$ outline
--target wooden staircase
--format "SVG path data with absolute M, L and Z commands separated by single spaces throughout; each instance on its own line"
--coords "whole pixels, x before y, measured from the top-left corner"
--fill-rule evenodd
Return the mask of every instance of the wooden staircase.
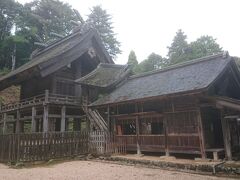
M 83 107 L 83 111 L 84 111 L 87 117 L 93 125 L 94 124 L 98 129 L 99 130 L 108 132 L 106 131 L 108 131 L 108 127 L 106 122 L 105 121 L 102 117 L 97 110 L 93 110 L 89 108 L 85 105 Z

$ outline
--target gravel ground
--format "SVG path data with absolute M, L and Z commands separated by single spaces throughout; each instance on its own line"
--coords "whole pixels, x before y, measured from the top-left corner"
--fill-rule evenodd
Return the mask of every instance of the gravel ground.
M 114 164 L 97 162 L 89 161 L 73 161 L 71 162 L 66 162 L 49 166 L 29 168 L 17 169 L 8 168 L 7 166 L 0 164 L 0 180 L 45 180 L 49 179 L 54 180 L 54 179 L 61 180 L 70 179 L 77 180 L 81 179 L 86 180 L 90 179 L 109 180 L 156 180 L 156 179 L 161 180 L 176 180 L 208 180 L 227 179 L 211 176 L 206 176 L 186 173 L 170 171 L 158 169 L 147 168 L 135 166 L 130 166 Z

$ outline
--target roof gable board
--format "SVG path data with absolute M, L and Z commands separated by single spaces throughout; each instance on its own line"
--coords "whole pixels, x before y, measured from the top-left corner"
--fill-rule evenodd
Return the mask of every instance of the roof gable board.
M 101 61 L 108 63 L 114 63 L 104 47 L 96 30 L 90 30 L 84 34 L 79 33 L 81 32 L 76 32 L 51 45 L 45 49 L 42 50 L 33 56 L 32 60 L 13 71 L 4 76 L 0 78 L 0 90 L 4 89 L 13 84 L 18 84 L 27 79 L 31 76 L 38 74 L 44 77 L 52 73 L 61 68 L 74 61 L 79 57 L 86 52 L 91 48 L 98 47 L 97 52 L 101 57 Z M 35 74 L 27 73 L 32 71 L 36 72 Z M 20 77 L 22 78 L 17 78 Z

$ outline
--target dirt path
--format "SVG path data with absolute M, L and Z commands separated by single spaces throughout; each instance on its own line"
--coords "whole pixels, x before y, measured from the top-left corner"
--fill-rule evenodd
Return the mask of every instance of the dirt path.
M 227 178 L 222 178 L 210 176 L 205 176 L 185 173 L 169 171 L 158 169 L 154 169 L 141 167 L 129 166 L 114 164 L 105 163 L 88 161 L 74 161 L 70 162 L 67 162 L 51 166 L 31 168 L 15 169 L 11 169 L 4 165 L 0 164 L 0 179 L 3 180 L 48 180 L 46 179 L 56 180 L 54 179 L 61 180 L 69 179 L 78 180 L 89 180 L 87 179 L 93 180 L 95 179 L 104 180 L 154 180 L 152 179 L 165 180 L 210 180 L 225 179 Z

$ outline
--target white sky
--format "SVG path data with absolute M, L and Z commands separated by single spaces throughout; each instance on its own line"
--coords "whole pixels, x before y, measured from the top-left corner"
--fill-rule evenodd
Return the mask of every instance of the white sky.
M 158 0 L 63 0 L 79 11 L 82 16 L 86 19 L 86 15 L 89 14 L 89 9 L 95 5 L 102 5 L 102 8 L 107 10 L 108 13 L 112 15 L 114 24 L 114 30 L 117 34 L 117 38 L 121 43 L 122 54 L 118 56 L 115 63 L 126 64 L 130 50 L 134 50 L 139 61 L 144 60 L 150 53 L 154 52 L 166 57 L 167 52 L 167 45 L 169 47 L 175 34 L 178 29 L 182 29 L 188 37 L 188 41 L 190 42 L 195 40 L 202 35 L 210 35 L 217 39 L 218 43 L 233 56 L 240 56 L 240 51 L 239 47 L 240 39 L 240 0 Z M 22 3 L 29 2 L 32 0 L 17 0 Z

